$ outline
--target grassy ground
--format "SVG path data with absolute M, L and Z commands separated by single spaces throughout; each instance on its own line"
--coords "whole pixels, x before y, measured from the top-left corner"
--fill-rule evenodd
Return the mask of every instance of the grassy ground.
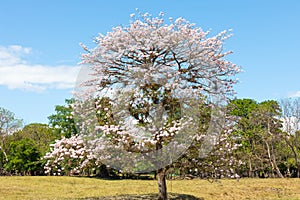
M 83 199 L 87 200 L 104 199 L 155 199 L 157 191 L 157 182 L 153 180 L 103 180 L 91 178 L 63 177 L 0 177 L 0 199 L 7 199 L 11 200 L 16 199 Z M 300 199 L 300 179 L 242 179 L 238 182 L 235 180 L 223 180 L 219 183 L 211 183 L 205 180 L 184 180 L 168 181 L 168 192 L 170 192 L 170 199 L 203 199 L 207 200 L 218 199 L 238 199 L 278 199 L 293 200 Z

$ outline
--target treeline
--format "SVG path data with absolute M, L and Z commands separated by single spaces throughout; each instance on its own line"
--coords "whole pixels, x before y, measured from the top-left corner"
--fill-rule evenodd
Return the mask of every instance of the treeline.
M 240 137 L 240 141 L 242 145 L 237 153 L 238 158 L 243 161 L 244 165 L 239 170 L 240 175 L 250 177 L 299 177 L 299 164 L 300 142 L 300 134 L 299 129 L 300 115 L 300 103 L 299 99 L 286 99 L 279 102 L 272 100 L 259 103 L 251 99 L 237 99 L 232 101 L 230 106 L 234 106 L 231 112 L 232 116 L 237 116 L 237 120 L 235 128 L 235 132 L 236 136 Z
M 233 120 L 233 127 L 230 135 L 218 150 L 224 148 L 228 148 L 230 141 L 234 141 L 236 148 L 232 148 L 231 158 L 224 161 L 226 165 L 233 166 L 228 168 L 234 170 L 234 174 L 244 177 L 259 177 L 263 178 L 272 177 L 300 177 L 300 129 L 299 125 L 300 119 L 300 99 L 286 99 L 279 102 L 272 100 L 261 102 L 257 102 L 251 99 L 234 99 L 227 105 L 229 114 Z M 108 168 L 99 161 L 92 151 L 87 149 L 81 137 L 77 135 L 78 131 L 75 125 L 72 107 L 73 99 L 66 99 L 66 105 L 59 105 L 55 107 L 55 113 L 48 117 L 50 124 L 42 124 L 36 123 L 27 125 L 22 128 L 22 121 L 15 118 L 13 113 L 3 108 L 0 109 L 0 175 L 97 175 L 102 177 L 113 176 L 117 176 L 119 172 L 113 170 Z M 181 158 L 181 161 L 174 164 L 169 172 L 176 176 L 187 177 L 198 177 L 205 178 L 215 170 L 213 169 L 222 158 L 215 159 L 211 156 L 206 158 L 202 158 L 201 163 L 196 164 L 188 159 Z M 222 178 L 222 173 L 216 173 L 217 178 Z M 209 115 L 202 115 L 203 118 L 209 118 Z M 233 160 L 240 164 L 233 163 L 229 163 Z M 206 123 L 210 119 L 202 120 Z

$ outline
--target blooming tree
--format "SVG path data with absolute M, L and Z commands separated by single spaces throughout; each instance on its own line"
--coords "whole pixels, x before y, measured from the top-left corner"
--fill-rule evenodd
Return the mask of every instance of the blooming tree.
M 61 176 L 62 175 L 70 175 L 81 174 L 89 168 L 98 166 L 99 164 L 95 156 L 92 151 L 86 148 L 82 139 L 80 135 L 75 135 L 68 138 L 64 138 L 55 141 L 55 143 L 50 145 L 52 149 L 42 158 L 46 160 L 45 168 L 45 174 Z
M 226 178 L 238 178 L 240 177 L 235 170 L 245 164 L 238 158 L 237 153 L 240 147 L 242 146 L 240 140 L 242 139 L 234 134 L 235 119 L 231 116 L 225 115 L 225 122 L 224 127 L 216 139 L 217 139 L 212 149 L 207 155 L 203 156 L 201 150 L 201 146 L 203 143 L 203 137 L 198 137 L 195 142 L 191 145 L 185 155 L 173 164 L 172 168 L 176 170 L 185 171 L 181 173 L 187 173 L 195 176 L 209 179 L 214 180 L 225 177 Z
M 158 170 L 159 199 L 167 199 L 165 176 L 166 171 L 169 165 L 185 153 L 188 148 L 195 139 L 203 142 L 202 154 L 208 154 L 216 142 L 216 137 L 208 137 L 212 135 L 217 136 L 224 124 L 222 113 L 218 108 L 234 93 L 233 86 L 236 82 L 233 77 L 240 71 L 239 67 L 224 58 L 232 52 L 223 52 L 224 41 L 232 35 L 226 31 L 224 31 L 215 36 L 209 37 L 209 32 L 204 31 L 182 18 L 165 20 L 164 14 L 160 13 L 159 17 L 153 17 L 147 13 L 143 15 L 139 13 L 136 17 L 133 13 L 129 26 L 120 26 L 116 27 L 105 35 L 99 35 L 95 40 L 97 46 L 92 50 L 83 45 L 87 53 L 82 55 L 82 63 L 88 72 L 79 76 L 79 82 L 76 94 L 75 111 L 77 115 L 77 124 L 89 147 L 100 160 L 116 168 L 131 171 L 145 171 Z M 212 107 L 210 126 L 205 134 L 199 130 L 201 108 L 202 104 L 208 104 Z M 107 104 L 103 107 L 103 99 L 108 99 Z

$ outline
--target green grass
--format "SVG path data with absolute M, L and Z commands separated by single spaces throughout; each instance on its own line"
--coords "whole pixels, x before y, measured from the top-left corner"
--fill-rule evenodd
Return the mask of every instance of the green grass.
M 18 199 L 103 199 L 155 199 L 157 191 L 157 182 L 154 180 L 104 180 L 92 178 L 62 177 L 29 177 L 0 177 L 0 199 L 7 199 L 11 200 Z M 168 189 L 171 199 L 203 199 L 207 200 L 218 199 L 238 200 L 243 199 L 278 199 L 293 200 L 300 199 L 300 179 L 242 179 L 238 182 L 235 180 L 223 180 L 219 183 L 211 183 L 205 180 L 185 180 L 167 181 Z

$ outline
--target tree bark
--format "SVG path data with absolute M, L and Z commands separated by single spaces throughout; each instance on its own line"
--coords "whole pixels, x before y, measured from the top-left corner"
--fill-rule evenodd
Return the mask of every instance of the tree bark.
M 159 192 L 158 195 L 158 200 L 167 200 L 167 193 L 166 178 L 165 169 L 160 169 L 160 171 L 159 169 L 157 173 L 158 185 Z
M 250 157 L 249 158 L 249 170 L 248 177 L 253 178 L 253 174 L 252 165 Z
M 265 142 L 267 149 L 268 157 L 272 170 L 272 175 L 274 178 L 274 172 L 273 174 L 274 170 L 275 170 L 277 174 L 280 178 L 284 178 L 284 177 L 280 171 L 277 165 L 276 158 L 275 160 L 274 155 L 272 151 L 272 155 L 271 157 L 271 152 L 270 147 L 267 141 L 265 139 L 264 143 Z M 273 150 L 273 145 L 272 148 Z
M 273 160 L 272 158 L 275 168 L 276 172 L 280 178 L 284 178 L 283 174 L 281 173 L 279 168 L 277 164 L 276 157 L 274 151 L 274 145 L 272 142 L 272 152 Z

